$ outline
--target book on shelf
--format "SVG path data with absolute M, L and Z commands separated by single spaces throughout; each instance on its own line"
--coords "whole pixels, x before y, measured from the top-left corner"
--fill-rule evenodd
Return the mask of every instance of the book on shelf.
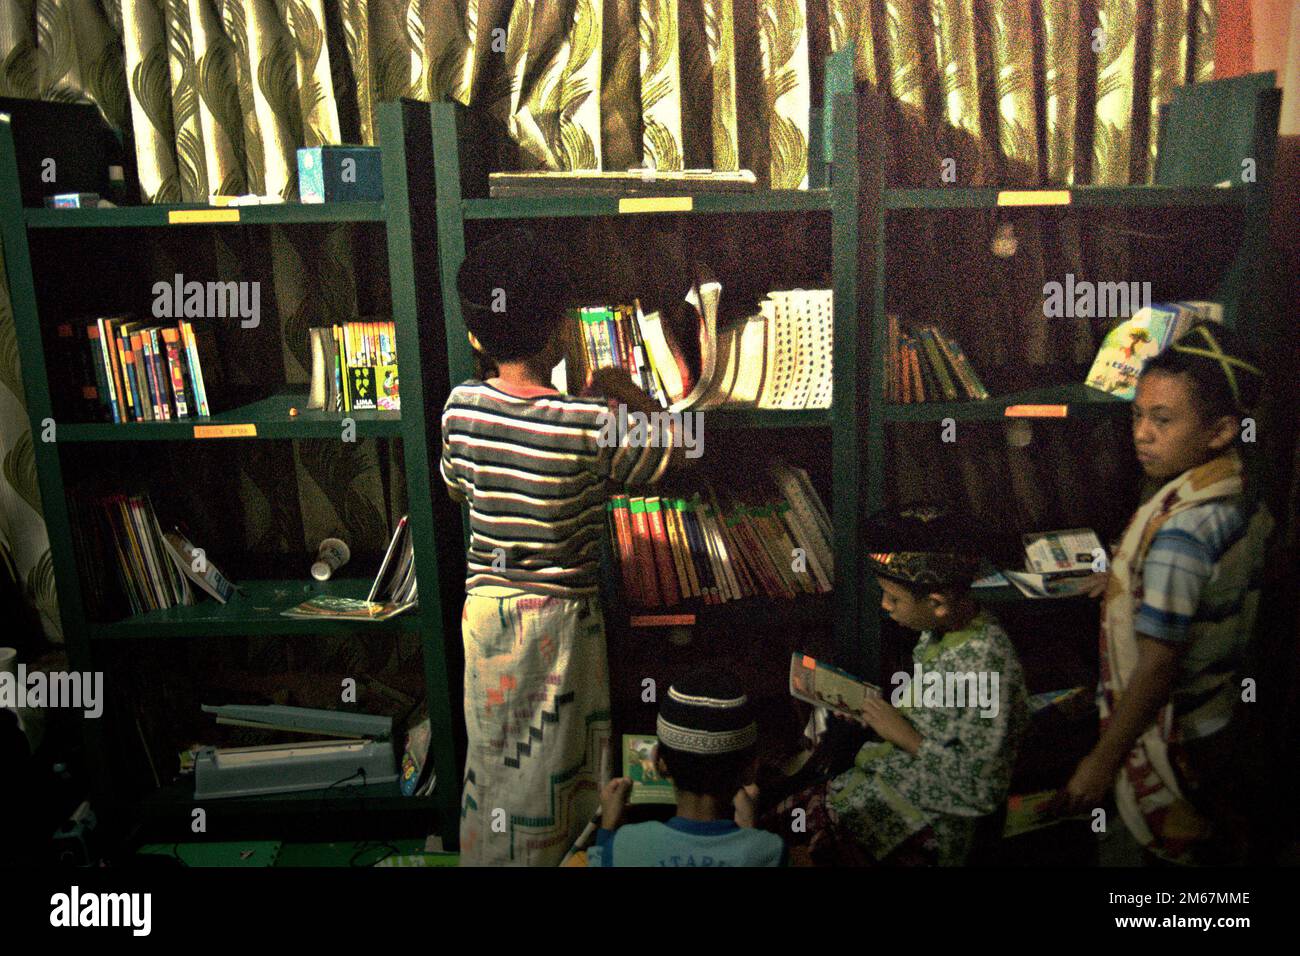
M 1025 563 L 1023 570 L 1003 569 L 1002 575 L 1025 596 L 1031 598 L 1061 598 L 1083 595 L 1092 585 L 1091 576 L 1104 567 L 1106 553 L 1098 537 L 1091 529 L 1080 528 L 1060 531 L 1034 533 L 1023 536 Z
M 400 410 L 400 385 L 394 323 L 390 321 L 357 320 L 330 327 L 309 328 L 311 352 L 311 377 L 307 407 L 334 412 L 349 412 L 353 410 Z
M 1167 303 L 1155 303 L 1140 309 L 1130 317 L 1119 323 L 1106 335 L 1086 378 L 1087 385 L 1129 401 L 1135 397 L 1137 381 L 1146 362 L 1158 355 L 1198 321 L 1223 322 L 1223 306 L 1218 303 L 1199 301 L 1180 301 Z
M 886 401 L 897 404 L 938 401 L 980 400 L 988 398 L 989 394 L 958 342 L 934 325 L 917 325 L 905 331 L 897 315 L 889 314 L 887 318 L 886 343 L 883 374 Z
M 720 317 L 722 286 L 715 281 L 703 280 L 693 285 L 686 298 L 698 344 L 698 358 L 688 354 L 660 311 L 645 312 L 638 299 L 630 306 L 589 306 L 571 310 L 566 330 L 564 362 L 568 392 L 582 392 L 596 368 L 621 367 L 660 405 L 672 411 L 742 408 L 793 410 L 830 408 L 832 387 L 833 303 L 830 289 L 772 290 L 746 315 L 733 315 L 724 323 Z
M 751 192 L 756 188 L 756 177 L 751 170 L 656 170 L 652 168 L 643 170 L 613 171 L 584 170 L 580 171 L 545 171 L 495 172 L 489 174 L 489 197 L 494 198 L 527 197 L 636 196 L 669 196 L 716 193 Z
M 632 780 L 632 786 L 628 801 L 629 805 L 658 804 L 675 805 L 677 801 L 675 788 L 671 780 L 660 775 L 656 766 L 655 755 L 658 739 L 655 735 L 633 734 L 624 734 L 622 738 L 622 776 Z
M 789 675 L 789 693 L 797 699 L 856 720 L 861 720 L 864 714 L 864 702 L 868 699 L 880 699 L 882 695 L 879 687 L 861 680 L 842 670 L 805 654 L 796 652 L 791 655 Z
M 121 423 L 181 420 L 209 416 L 230 406 L 225 392 L 223 371 L 212 329 L 183 319 L 173 326 L 156 326 L 134 321 L 130 315 L 109 315 L 78 323 L 84 332 L 84 344 L 76 366 L 83 398 L 93 400 L 90 407 L 82 407 L 85 419 Z
M 123 616 L 196 604 L 196 589 L 224 604 L 236 588 L 179 530 L 164 533 L 148 494 L 111 494 L 107 495 L 73 495 L 73 529 L 89 607 L 93 616 Z
M 387 620 L 418 605 L 418 595 L 412 537 L 408 517 L 404 516 L 399 521 L 366 599 L 359 599 L 327 595 L 319 595 L 281 612 L 282 616 L 295 619 L 379 621 Z
M 785 598 L 829 592 L 833 585 L 833 556 L 829 516 L 805 471 L 779 462 L 770 466 L 767 482 L 759 487 L 718 489 L 710 487 L 687 496 L 616 494 L 607 501 L 607 513 L 622 592 L 628 605 L 639 608 L 672 607 L 691 600 L 715 605 L 756 596 Z

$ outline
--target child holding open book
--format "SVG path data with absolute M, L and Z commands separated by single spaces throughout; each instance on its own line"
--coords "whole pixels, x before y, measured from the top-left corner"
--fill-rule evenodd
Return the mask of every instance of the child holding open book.
M 939 507 L 926 505 L 875 514 L 869 521 L 866 546 L 881 551 L 867 556 L 882 591 L 882 608 L 901 626 L 920 633 L 911 674 L 895 674 L 888 700 L 871 694 L 863 703 L 861 721 L 879 737 L 860 748 L 852 768 L 782 805 L 766 825 L 789 825 L 791 811 L 803 806 L 814 862 L 898 865 L 959 865 L 968 859 L 982 818 L 996 818 L 1006 800 L 1018 746 L 1028 725 L 1028 700 L 1020 664 L 1010 640 L 995 619 L 976 604 L 969 588 L 980 566 L 967 532 Z
M 1135 512 L 1112 558 L 1103 598 L 1101 634 L 1101 738 L 1058 797 L 1056 808 L 1087 812 L 1102 804 L 1112 784 L 1120 813 L 1133 836 L 1153 855 L 1177 863 L 1242 863 L 1245 853 L 1245 822 L 1240 815 L 1242 771 L 1237 709 L 1242 699 L 1243 666 L 1253 632 L 1272 519 L 1248 483 L 1237 446 L 1243 421 L 1260 397 L 1263 375 L 1233 331 L 1208 322 L 1194 327 L 1142 369 L 1133 406 L 1133 438 L 1142 469 L 1162 487 Z
M 454 387 L 443 410 L 441 472 L 452 497 L 468 503 L 470 533 L 463 629 L 468 747 L 462 801 L 461 862 L 471 865 L 557 865 L 595 810 L 608 761 L 609 697 L 604 630 L 597 584 L 607 480 L 626 485 L 653 482 L 682 459 L 669 427 L 646 436 L 632 429 L 613 443 L 600 437 L 611 413 L 608 398 L 646 414 L 659 409 L 621 370 L 601 369 L 592 387 L 606 398 L 563 395 L 550 384 L 551 370 L 560 359 L 566 293 L 562 269 L 528 230 L 518 229 L 502 233 L 473 250 L 458 271 L 458 287 L 470 343 L 497 367 L 497 376 Z

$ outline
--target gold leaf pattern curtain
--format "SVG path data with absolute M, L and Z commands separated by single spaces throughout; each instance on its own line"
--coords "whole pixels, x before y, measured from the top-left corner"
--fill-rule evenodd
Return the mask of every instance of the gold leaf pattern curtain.
M 891 176 L 938 183 L 941 158 L 955 158 L 961 184 L 1128 183 L 1150 178 L 1158 106 L 1178 84 L 1212 77 L 1217 0 L 650 0 L 0 0 L 0 95 L 93 101 L 113 125 L 131 132 L 146 201 L 202 201 L 210 193 L 254 192 L 296 198 L 296 147 L 327 142 L 376 142 L 376 104 L 395 97 L 450 98 L 488 108 L 510 130 L 528 167 L 617 169 L 631 166 L 752 168 L 766 185 L 796 187 L 808 182 L 808 107 L 819 99 L 823 57 L 853 41 L 858 77 L 877 86 L 902 122 L 893 141 Z M 357 314 L 348 226 L 309 252 L 284 233 L 272 232 L 271 261 L 276 307 L 287 329 L 298 330 Z M 311 534 L 344 524 L 345 495 L 383 497 L 368 464 L 344 493 L 317 478 L 330 470 L 300 447 L 293 466 Z M 15 373 L 0 382 L 6 482 L 30 486 L 30 442 Z M 1026 358 L 1041 363 L 1050 349 L 1041 322 L 1032 323 L 1024 297 L 987 289 L 980 308 L 1010 314 Z M 1030 223 L 1009 286 L 1024 289 L 1041 282 L 1042 238 Z M 291 381 L 305 378 L 306 343 L 286 334 L 285 359 Z M 47 548 L 31 530 L 22 532 L 36 544 L 20 563 L 28 576 L 48 562 Z M 1091 349 L 1087 328 L 1075 327 L 1064 339 L 1076 358 Z M 951 277 L 935 293 L 954 305 L 971 293 Z M 1056 239 L 1066 257 L 1080 260 L 1081 237 L 1066 232 Z M 0 345 L 13 339 L 12 316 L 0 308 Z M 934 231 L 918 230 L 910 241 L 934 245 Z M 270 496 L 269 478 L 246 481 Z M 1003 362 L 1016 357 L 992 352 L 983 359 Z

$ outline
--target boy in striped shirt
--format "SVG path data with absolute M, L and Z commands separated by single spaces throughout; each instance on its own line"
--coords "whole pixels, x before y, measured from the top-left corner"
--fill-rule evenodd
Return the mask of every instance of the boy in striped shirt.
M 470 530 L 463 628 L 468 749 L 462 803 L 461 862 L 470 865 L 557 865 L 599 803 L 610 733 L 608 677 L 598 578 L 607 481 L 632 485 L 653 483 L 683 459 L 668 428 L 648 434 L 630 431 L 609 442 L 610 400 L 646 414 L 660 409 L 621 369 L 599 369 L 591 387 L 603 398 L 565 395 L 552 387 L 549 374 L 560 358 L 566 292 L 561 267 L 548 259 L 530 232 L 520 229 L 500 234 L 472 251 L 458 271 L 458 287 L 471 345 L 497 365 L 498 375 L 454 387 L 443 409 L 441 471 L 452 497 L 468 503 Z

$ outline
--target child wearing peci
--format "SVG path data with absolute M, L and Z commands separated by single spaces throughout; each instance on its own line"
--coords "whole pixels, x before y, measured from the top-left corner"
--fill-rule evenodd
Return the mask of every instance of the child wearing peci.
M 1263 375 L 1233 330 L 1207 323 L 1195 326 L 1143 368 L 1133 406 L 1133 439 L 1142 470 L 1161 487 L 1135 512 L 1112 558 L 1102 606 L 1100 711 L 1103 725 L 1100 740 L 1079 765 L 1056 803 L 1063 808 L 1087 811 L 1101 804 L 1112 784 L 1120 813 L 1134 838 L 1153 856 L 1177 863 L 1241 863 L 1245 854 L 1245 826 L 1237 807 L 1243 794 L 1232 791 L 1242 776 L 1238 714 L 1244 663 L 1255 624 L 1272 519 L 1249 483 L 1237 445 L 1243 417 L 1250 414 L 1261 394 Z
M 789 827 L 790 812 L 800 805 L 806 810 L 813 862 L 877 865 L 960 865 L 969 859 L 982 818 L 996 818 L 1005 802 L 1019 745 L 1028 726 L 1028 698 L 1018 657 L 1004 629 L 973 600 L 970 587 L 981 563 L 969 530 L 941 506 L 926 504 L 873 514 L 866 533 L 867 546 L 880 551 L 867 556 L 882 591 L 882 608 L 896 623 L 921 635 L 913 651 L 913 673 L 895 675 L 888 700 L 868 698 L 862 722 L 880 738 L 862 745 L 850 769 L 779 806 L 764 825 Z M 938 674 L 944 693 L 934 694 L 936 683 L 923 677 Z M 962 692 L 948 698 L 947 686 Z
M 756 769 L 757 727 L 749 701 L 734 676 L 715 666 L 705 666 L 673 684 L 661 706 L 656 726 L 659 741 L 653 759 L 660 775 L 673 780 L 677 798 L 677 813 L 670 821 L 622 825 L 622 818 L 631 792 L 632 780 L 623 777 L 608 782 L 602 794 L 602 826 L 587 856 L 589 866 L 766 867 L 786 865 L 786 849 L 780 836 L 753 828 L 753 795 L 742 787 Z
M 468 503 L 470 531 L 462 628 L 465 658 L 464 708 L 468 742 L 461 815 L 460 860 L 467 865 L 557 865 L 595 810 L 609 759 L 610 710 L 604 629 L 597 584 L 607 480 L 626 485 L 654 482 L 683 459 L 669 428 L 646 439 L 629 430 L 617 444 L 600 438 L 611 412 L 607 398 L 647 414 L 658 408 L 621 370 L 602 369 L 592 384 L 605 398 L 566 396 L 551 386 L 549 374 L 560 358 L 566 290 L 562 268 L 528 230 L 518 229 L 501 233 L 471 251 L 458 272 L 458 287 L 470 343 L 499 370 L 493 378 L 466 381 L 452 390 L 443 410 L 441 473 L 453 498 Z

